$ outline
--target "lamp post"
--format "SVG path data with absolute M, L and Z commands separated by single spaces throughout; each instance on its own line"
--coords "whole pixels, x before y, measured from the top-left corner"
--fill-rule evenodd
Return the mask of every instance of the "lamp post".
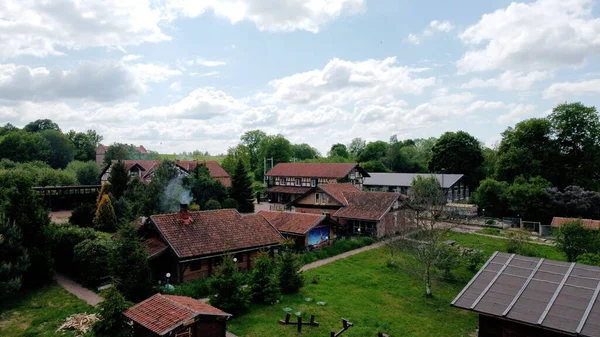
M 233 260 L 234 263 L 237 263 L 238 259 L 234 257 Z
M 171 275 L 170 273 L 166 273 L 167 283 L 166 283 L 168 287 L 169 283 L 169 279 Z
M 484 219 L 485 217 L 485 209 L 482 209 L 483 215 Z

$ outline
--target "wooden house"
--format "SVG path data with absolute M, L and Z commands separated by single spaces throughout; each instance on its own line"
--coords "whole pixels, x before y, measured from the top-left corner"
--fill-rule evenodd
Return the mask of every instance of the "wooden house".
M 167 273 L 172 274 L 172 283 L 180 283 L 199 278 L 203 278 L 213 275 L 217 266 L 221 264 L 224 257 L 229 254 L 234 258 L 240 270 L 251 269 L 260 250 L 272 251 L 279 247 L 284 238 L 261 214 L 248 214 L 242 215 L 233 209 L 224 209 L 207 211 L 189 212 L 186 205 L 182 205 L 182 209 L 178 213 L 155 215 L 151 216 L 143 225 L 139 231 L 146 237 L 144 243 L 147 248 L 151 267 L 156 278 L 162 280 Z
M 342 182 L 346 182 L 356 186 L 361 189 L 365 177 L 370 175 L 356 163 L 280 163 L 267 172 L 268 196 L 270 202 L 286 204 L 315 187 L 319 185 Z
M 123 315 L 133 323 L 134 337 L 153 337 L 162 336 L 185 337 L 226 337 L 226 322 L 232 315 L 190 297 L 157 294 L 130 308 Z
M 339 224 L 336 230 L 336 235 L 346 236 L 351 235 L 366 235 L 379 238 L 397 233 L 405 222 L 399 213 L 400 202 L 403 197 L 400 193 L 392 192 L 365 192 L 350 183 L 344 184 L 324 184 L 313 188 L 287 205 L 288 208 L 296 212 L 319 214 L 326 214 Z
M 296 248 L 312 250 L 321 248 L 332 244 L 334 239 L 334 228 L 339 226 L 329 215 L 292 212 L 268 211 L 262 210 L 257 213 L 266 218 L 284 237 L 294 239 L 296 243 Z
M 533 336 L 556 337 L 577 336 L 600 337 L 600 268 L 584 265 L 496 252 L 450 304 L 455 307 L 479 313 L 479 337 L 526 337 Z
M 407 195 L 414 180 L 420 177 L 432 177 L 436 178 L 444 190 L 446 195 L 446 199 L 448 203 L 464 202 L 470 198 L 469 186 L 464 181 L 464 175 L 460 174 L 429 174 L 407 173 L 369 173 L 369 177 L 364 178 L 363 190 L 375 191 L 398 192 Z

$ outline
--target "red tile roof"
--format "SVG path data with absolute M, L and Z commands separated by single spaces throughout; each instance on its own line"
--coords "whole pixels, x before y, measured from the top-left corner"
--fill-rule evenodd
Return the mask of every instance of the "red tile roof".
M 159 335 L 164 335 L 181 325 L 198 316 L 203 315 L 229 317 L 231 315 L 209 305 L 188 297 L 157 294 L 141 302 L 125 311 L 124 315 L 133 321 L 141 325 Z
M 265 174 L 269 176 L 304 177 L 338 178 L 344 178 L 349 174 L 351 170 L 359 165 L 355 163 L 279 163 Z
M 267 190 L 267 192 L 276 193 L 300 194 L 303 194 L 307 192 L 312 188 L 308 187 L 303 187 L 283 186 L 273 186 Z
M 206 165 L 212 178 L 221 181 L 225 186 L 230 187 L 231 185 L 231 180 L 229 174 L 222 168 L 218 162 L 214 161 L 197 161 L 199 160 L 186 161 L 176 160 L 175 163 L 182 169 L 187 172 L 192 171 L 197 165 Z M 145 178 L 152 174 L 157 167 L 161 164 L 162 160 L 123 160 L 124 165 L 128 171 L 137 164 L 142 168 L 143 172 L 142 177 Z M 117 162 L 116 160 L 112 160 L 113 164 Z M 109 168 L 106 166 L 105 170 Z
M 393 192 L 360 192 L 343 192 L 343 195 L 348 202 L 347 206 L 340 208 L 333 216 L 341 218 L 375 221 L 379 221 L 400 197 L 402 194 Z
M 163 237 L 169 244 L 180 258 L 191 257 L 213 254 L 220 254 L 230 251 L 235 251 L 249 248 L 262 247 L 281 244 L 283 238 L 275 228 L 262 216 L 258 214 L 248 214 L 243 216 L 233 209 L 222 209 L 209 211 L 189 212 L 191 221 L 188 225 L 184 224 L 179 213 L 156 215 L 150 217 L 161 233 Z
M 257 213 L 263 216 L 277 229 L 282 232 L 303 235 L 310 231 L 314 227 L 320 224 L 326 217 L 325 215 L 312 214 L 308 213 L 288 212 L 267 211 L 262 210 Z
M 152 258 L 168 249 L 168 245 L 158 238 L 152 237 L 147 239 L 143 242 L 143 244 L 146 248 L 148 253 L 148 258 Z
M 322 190 L 332 197 L 336 200 L 344 205 L 347 205 L 347 201 L 344 197 L 343 193 L 348 192 L 359 192 L 360 190 L 355 186 L 349 183 L 337 184 L 321 184 L 317 187 Z
M 583 227 L 591 229 L 598 230 L 600 227 L 600 221 L 598 220 L 572 218 L 554 217 L 551 224 L 552 227 L 558 227 L 564 224 L 564 223 L 581 220 L 583 225 Z

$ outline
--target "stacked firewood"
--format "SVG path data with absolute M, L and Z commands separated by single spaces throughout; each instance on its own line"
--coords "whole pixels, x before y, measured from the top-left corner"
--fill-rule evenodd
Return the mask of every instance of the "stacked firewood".
M 80 314 L 74 314 L 66 318 L 64 322 L 55 332 L 62 331 L 71 330 L 75 330 L 76 332 L 75 336 L 81 336 L 91 330 L 92 326 L 99 320 L 99 316 L 96 314 L 78 313 Z

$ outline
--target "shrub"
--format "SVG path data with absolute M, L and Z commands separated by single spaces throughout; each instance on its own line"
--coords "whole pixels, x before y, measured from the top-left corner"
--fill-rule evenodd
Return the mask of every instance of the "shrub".
M 117 239 L 114 243 L 114 249 L 111 250 L 110 263 L 110 267 L 111 277 L 117 281 L 117 288 L 126 298 L 135 301 L 143 300 L 148 294 L 150 290 L 150 269 L 148 265 L 148 255 L 146 249 L 142 244 L 137 235 L 135 228 L 132 224 L 125 224 L 119 231 L 119 235 Z
M 186 296 L 198 299 L 208 297 L 210 293 L 210 283 L 211 279 L 205 278 L 207 279 L 199 279 L 191 281 L 178 285 L 176 285 L 173 294 L 180 296 Z
M 442 278 L 453 281 L 454 277 L 451 272 L 461 264 L 459 250 L 454 247 L 445 244 L 441 244 L 437 251 L 438 257 L 434 262 L 434 267 L 442 272 Z
M 94 225 L 97 229 L 102 231 L 111 232 L 115 230 L 117 226 L 117 220 L 113 206 L 109 195 L 104 194 L 97 208 L 94 220 Z
M 296 254 L 288 250 L 284 252 L 279 258 L 278 263 L 278 268 L 277 273 L 281 292 L 285 294 L 290 294 L 297 293 L 303 285 L 304 277 L 300 269 L 300 265 Z
M 267 252 L 260 252 L 255 262 L 255 265 L 251 275 L 251 281 L 252 301 L 256 303 L 272 304 L 280 298 L 280 291 L 278 282 L 274 273 L 275 270 L 274 263 Z
M 231 198 L 228 198 L 223 201 L 222 206 L 223 209 L 237 209 L 238 205 L 235 199 Z
M 94 335 L 98 337 L 124 337 L 132 335 L 131 327 L 127 323 L 122 313 L 131 306 L 115 287 L 111 287 L 106 291 L 104 300 L 99 305 L 100 320 L 93 327 Z
M 475 250 L 476 251 L 465 252 L 463 255 L 465 259 L 466 265 L 469 270 L 474 272 L 480 269 L 487 259 L 485 254 L 483 251 Z
M 501 233 L 500 229 L 496 228 L 484 228 L 476 232 L 489 235 L 495 235 L 497 236 L 501 234 Z
M 72 214 L 69 218 L 69 222 L 74 225 L 82 227 L 92 227 L 96 210 L 96 206 L 92 204 L 82 204 L 73 210 Z
M 572 222 L 564 223 L 558 228 L 558 232 L 556 236 L 557 247 L 565 253 L 569 261 L 576 261 L 579 256 L 586 253 L 598 253 L 598 232 L 596 231 L 585 228 L 581 220 L 577 220 Z
M 249 307 L 251 295 L 247 288 L 242 287 L 244 279 L 238 271 L 237 266 L 230 254 L 224 257 L 223 262 L 216 272 L 215 276 L 211 282 L 211 289 L 210 304 L 227 312 L 233 314 L 238 314 L 246 312 Z
M 99 165 L 93 161 L 84 162 L 75 160 L 68 164 L 66 168 L 67 171 L 72 171 L 76 176 L 77 180 L 80 185 L 95 185 L 99 183 L 100 169 Z
M 523 248 L 524 243 L 527 239 L 529 233 L 520 230 L 518 231 L 510 231 L 508 234 L 508 240 L 506 240 L 506 251 L 511 254 L 520 254 Z
M 189 208 L 190 211 L 200 211 L 201 209 L 199 205 L 195 203 L 192 203 Z
M 596 253 L 585 253 L 580 255 L 579 255 L 577 259 L 577 262 L 583 264 L 596 266 L 600 266 L 600 254 Z
M 77 276 L 77 272 L 73 267 L 74 250 L 75 246 L 84 241 L 96 239 L 99 235 L 92 228 L 82 228 L 70 225 L 51 224 L 46 227 L 46 234 L 50 244 L 51 254 L 55 261 L 55 269 L 72 276 Z
M 496 220 L 492 219 L 489 219 L 485 221 L 485 224 L 488 225 L 494 225 L 496 224 Z
M 110 257 L 112 245 L 112 240 L 100 237 L 95 239 L 88 239 L 81 242 L 74 247 L 74 255 L 73 259 L 75 268 L 78 274 L 77 279 L 83 284 L 90 287 L 96 287 L 101 283 L 102 279 L 108 276 L 110 272 L 109 267 Z
M 348 251 L 364 247 L 370 245 L 375 241 L 369 237 L 360 237 L 353 239 L 336 239 L 331 246 L 327 246 L 320 249 L 316 250 L 300 255 L 299 259 L 302 264 L 306 264 L 310 263 L 326 258 L 341 254 Z
M 207 210 L 212 210 L 221 209 L 221 205 L 217 200 L 211 199 L 205 203 L 204 209 Z
M 0 299 L 7 297 L 17 292 L 21 289 L 23 275 L 30 266 L 28 254 L 22 244 L 22 237 L 20 229 L 16 224 L 12 223 L 2 214 L 0 214 Z
M 114 210 L 116 218 L 118 222 L 122 222 L 125 221 L 125 222 L 133 220 L 132 212 L 132 208 L 129 202 L 123 197 L 120 198 L 116 200 L 111 200 Z

